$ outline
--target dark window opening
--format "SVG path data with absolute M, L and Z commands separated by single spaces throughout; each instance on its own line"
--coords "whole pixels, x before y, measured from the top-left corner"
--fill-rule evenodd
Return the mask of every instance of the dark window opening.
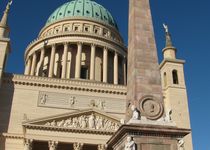
M 81 69 L 81 76 L 80 74 L 81 79 L 88 79 L 89 77 L 88 71 L 88 67 L 84 66 L 82 66 Z
M 164 85 L 166 88 L 167 84 L 167 75 L 165 71 L 164 76 Z
M 88 27 L 85 27 L 85 31 L 88 32 Z
M 173 80 L 173 84 L 179 84 L 178 75 L 178 74 L 177 70 L 173 70 L 172 72 Z
M 78 31 L 78 27 L 73 28 L 76 30 L 74 31 Z

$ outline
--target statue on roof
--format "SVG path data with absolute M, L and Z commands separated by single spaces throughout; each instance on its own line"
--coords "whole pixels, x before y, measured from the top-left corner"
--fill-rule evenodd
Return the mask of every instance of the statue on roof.
M 166 33 L 170 33 L 169 32 L 168 24 L 167 26 L 164 22 L 163 26 L 164 28 Z

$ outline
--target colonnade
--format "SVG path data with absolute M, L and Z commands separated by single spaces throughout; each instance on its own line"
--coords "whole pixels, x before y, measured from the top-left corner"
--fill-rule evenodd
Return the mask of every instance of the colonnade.
M 33 140 L 29 139 L 26 139 L 24 142 L 24 150 L 33 150 Z M 51 150 L 57 150 L 58 148 L 58 146 L 59 142 L 57 141 L 48 141 L 48 149 Z M 83 148 L 85 144 L 83 143 L 73 143 L 73 150 L 83 150 Z M 98 145 L 97 144 L 97 149 L 94 150 L 106 150 L 106 145 L 102 144 Z
M 35 52 L 30 56 L 28 58 L 26 62 L 25 75 L 38 76 L 39 76 L 40 69 L 41 70 L 43 70 L 44 60 L 46 52 L 46 47 L 44 47 L 40 50 Z M 120 63 L 122 63 L 122 71 L 121 75 L 123 76 L 123 84 L 126 84 L 126 58 L 121 55 L 117 52 L 115 50 L 114 54 L 113 63 L 113 84 L 119 84 L 119 57 L 121 57 L 122 58 Z M 67 67 L 68 51 L 69 51 L 70 43 L 66 42 L 67 43 L 63 43 L 62 64 L 61 78 L 64 79 L 69 79 L 70 77 L 69 72 L 71 72 L 67 69 L 71 70 L 71 68 Z M 103 72 L 102 74 L 101 81 L 105 83 L 108 83 L 108 75 L 109 71 L 110 71 L 108 66 L 109 62 L 108 61 L 110 56 L 108 56 L 109 52 L 109 50 L 107 47 L 103 47 L 102 68 Z M 81 77 L 81 63 L 82 55 L 83 45 L 82 41 L 77 43 L 77 48 L 75 64 L 75 68 L 74 72 L 75 72 L 74 78 L 76 79 L 80 79 Z M 93 44 L 90 44 L 90 71 L 89 80 L 95 80 L 95 74 L 96 64 L 95 60 L 96 56 L 96 49 L 97 45 Z M 56 50 L 57 46 L 54 44 L 50 46 L 51 53 L 50 51 L 49 61 L 48 72 L 45 76 L 50 78 L 54 77 L 55 60 Z M 37 57 L 40 56 L 39 58 Z

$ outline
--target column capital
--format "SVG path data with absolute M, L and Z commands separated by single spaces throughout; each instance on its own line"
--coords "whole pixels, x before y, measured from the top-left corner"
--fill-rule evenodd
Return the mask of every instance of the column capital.
M 64 42 L 63 44 L 64 46 L 68 46 L 69 44 L 69 42 Z
M 84 144 L 82 143 L 74 143 L 73 146 L 74 150 L 82 150 L 82 148 Z
M 91 47 L 96 47 L 96 44 L 95 43 L 91 43 Z
M 24 139 L 24 150 L 32 150 L 32 147 L 33 139 Z
M 79 46 L 83 45 L 83 42 L 79 41 L 77 43 L 78 47 Z
M 56 43 L 52 43 L 54 44 L 51 44 L 51 47 L 56 48 Z
M 49 150 L 56 150 L 58 143 L 58 141 L 48 141 Z
M 98 145 L 98 150 L 106 150 L 106 147 L 108 147 L 104 144 L 100 144 L 102 145 Z
M 109 48 L 106 46 L 104 46 L 104 50 L 108 50 Z

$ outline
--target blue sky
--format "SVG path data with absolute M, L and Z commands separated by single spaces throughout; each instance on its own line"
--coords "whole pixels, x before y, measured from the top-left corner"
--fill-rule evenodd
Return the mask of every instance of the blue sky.
M 210 131 L 210 87 L 209 89 L 210 81 L 210 13 L 210 0 L 202 0 L 198 1 L 194 0 L 178 0 L 174 1 L 168 0 L 151 0 L 151 5 L 156 39 L 160 62 L 162 59 L 161 51 L 164 46 L 164 34 L 162 24 L 164 22 L 168 24 L 172 35 L 174 46 L 178 49 L 178 53 L 177 57 L 186 60 L 185 71 L 186 83 L 188 88 L 189 104 L 191 117 L 191 121 L 193 133 L 194 147 L 195 150 L 206 150 L 210 149 L 209 139 Z M 7 66 L 7 72 L 22 74 L 24 69 L 24 60 L 23 62 L 24 51 L 29 42 L 36 38 L 39 32 L 44 25 L 51 13 L 59 6 L 68 0 L 23 0 L 17 1 L 15 0 L 10 14 L 9 22 L 11 31 L 12 49 Z M 127 44 L 128 22 L 128 0 L 96 0 L 96 2 L 100 3 L 110 11 L 117 21 L 121 33 Z M 6 0 L 0 0 L 0 13 L 2 14 L 6 4 Z

